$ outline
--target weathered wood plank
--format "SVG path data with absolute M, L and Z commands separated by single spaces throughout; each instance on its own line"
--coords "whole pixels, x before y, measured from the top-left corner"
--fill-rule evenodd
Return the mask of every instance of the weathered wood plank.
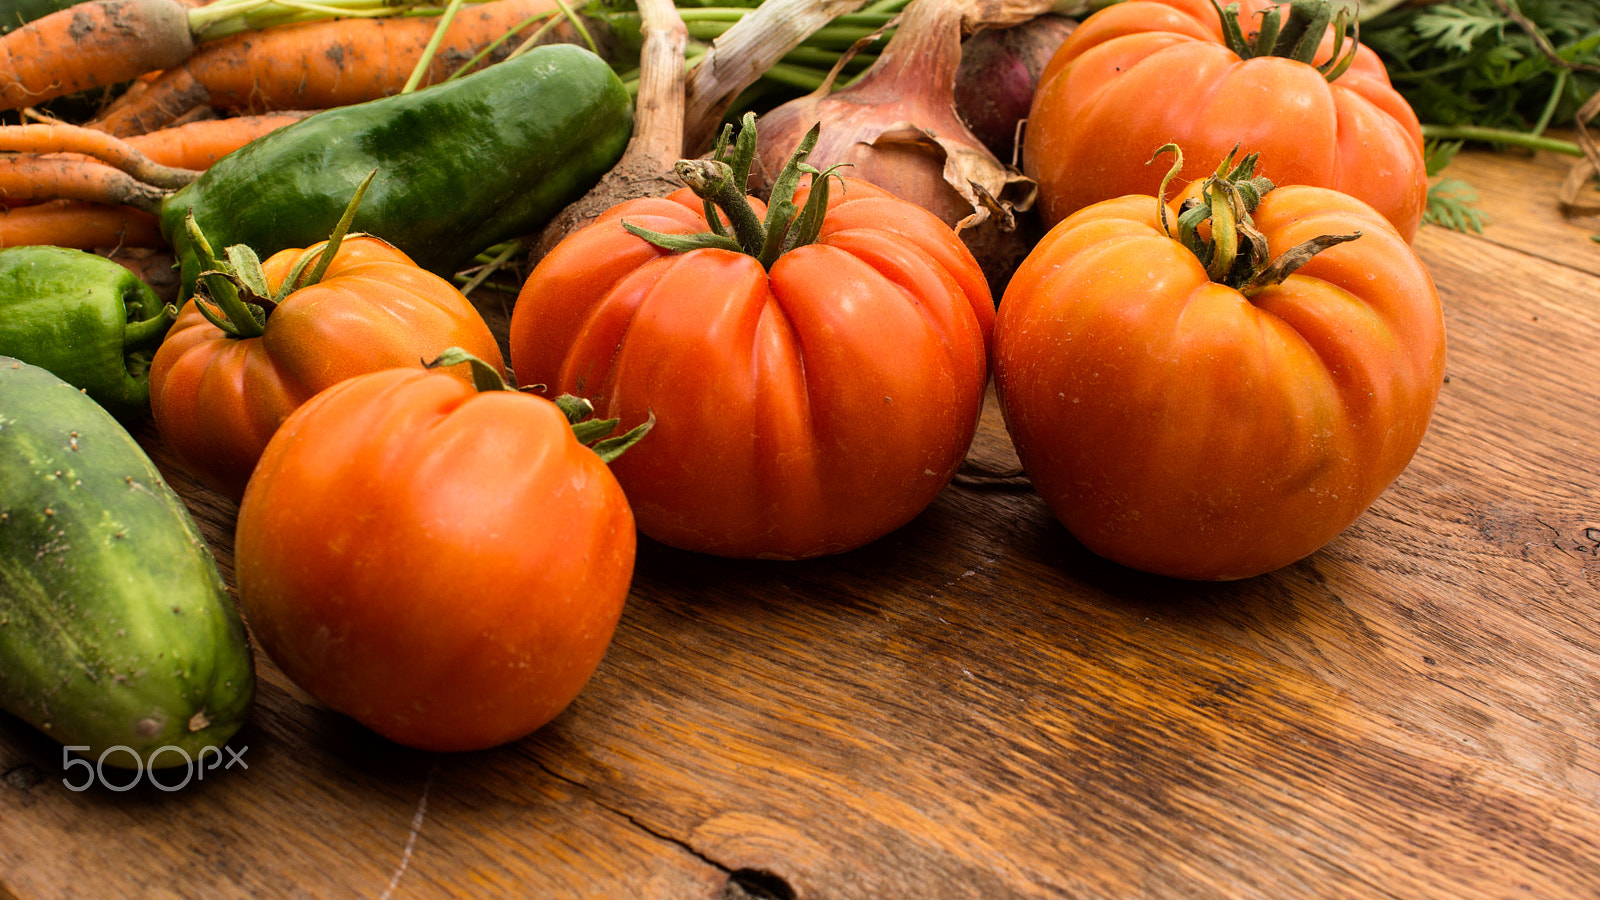
M 1508 150 L 1501 152 L 1466 152 L 1459 154 L 1438 177 L 1458 179 L 1467 183 L 1477 199 L 1470 204 L 1484 213 L 1483 238 L 1503 246 L 1518 249 L 1557 264 L 1600 276 L 1600 245 L 1589 238 L 1600 233 L 1600 215 L 1564 216 L 1559 201 L 1561 186 L 1575 160 L 1571 157 L 1546 151 L 1534 153 Z M 1600 193 L 1594 193 L 1593 198 L 1600 202 Z
M 264 682 L 255 717 L 231 744 L 249 769 L 237 765 L 168 793 L 143 783 L 123 794 L 97 788 L 74 794 L 61 780 L 83 783 L 83 769 L 62 773 L 59 747 L 7 717 L 0 721 L 0 888 L 23 898 L 134 897 L 365 897 L 394 896 L 551 897 L 661 896 L 715 897 L 728 875 L 672 842 L 648 834 L 562 780 L 527 764 L 507 778 L 465 756 L 449 758 L 413 752 L 378 739 L 339 716 L 317 709 L 272 682 Z M 183 783 L 182 771 L 164 777 L 169 787 Z

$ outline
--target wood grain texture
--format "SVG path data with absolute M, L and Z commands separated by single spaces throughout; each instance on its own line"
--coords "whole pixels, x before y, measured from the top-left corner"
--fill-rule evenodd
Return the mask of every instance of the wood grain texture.
M 1588 236 L 1600 234 L 1600 216 L 1563 216 L 1559 200 L 1561 184 L 1576 160 L 1572 157 L 1546 151 L 1530 152 L 1508 150 L 1502 153 L 1462 153 L 1439 176 L 1465 182 L 1477 199 L 1470 204 L 1485 214 L 1482 235 L 1487 240 L 1568 267 L 1600 276 L 1600 254 Z M 1555 135 L 1571 141 L 1571 134 Z
M 1600 223 L 1567 220 L 1524 197 L 1556 188 L 1564 169 L 1524 157 L 1464 152 L 1454 165 L 1478 190 L 1490 224 L 1480 237 L 1425 226 L 1416 242 L 1446 302 L 1449 372 L 1430 431 L 1411 467 L 1356 525 L 1306 561 L 1233 585 L 1194 584 L 1142 575 L 1099 560 L 1076 545 L 1021 478 L 966 478 L 905 529 L 849 555 L 801 563 L 729 562 L 642 543 L 631 600 L 605 662 L 573 707 L 536 735 L 490 752 L 440 756 L 401 749 L 316 706 L 261 656 L 262 691 L 253 719 L 235 741 L 248 764 L 173 793 L 66 790 L 58 747 L 13 719 L 0 716 L 0 897 L 141 896 L 808 898 L 1218 898 L 1600 898 L 1600 412 L 1594 382 L 1600 331 Z M 142 438 L 184 494 L 229 573 L 233 508 L 175 471 L 156 434 Z M 1016 463 L 992 402 L 971 457 L 991 469 Z

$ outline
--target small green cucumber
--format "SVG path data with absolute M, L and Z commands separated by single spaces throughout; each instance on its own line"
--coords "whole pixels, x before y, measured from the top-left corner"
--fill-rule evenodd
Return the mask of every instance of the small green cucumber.
M 256 689 L 253 659 L 245 629 L 211 554 L 189 512 L 133 437 L 108 413 L 85 394 L 43 368 L 0 355 L 0 706 L 85 756 L 127 768 L 135 764 L 128 752 L 105 753 L 112 747 L 127 747 L 148 767 L 182 765 L 208 747 L 218 748 L 242 726 Z

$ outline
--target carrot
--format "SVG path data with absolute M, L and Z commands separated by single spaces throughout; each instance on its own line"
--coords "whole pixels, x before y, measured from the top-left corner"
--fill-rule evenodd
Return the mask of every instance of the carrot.
M 86 250 L 124 246 L 160 247 L 165 245 L 155 217 L 147 212 L 129 207 L 117 207 L 72 200 L 53 200 L 35 204 L 10 208 L 0 206 L 0 247 L 50 245 Z
M 187 61 L 164 72 L 126 102 L 114 103 L 91 125 L 116 135 L 129 136 L 153 130 L 195 105 L 209 104 L 221 110 L 257 112 L 280 109 L 320 109 L 353 104 L 401 92 L 438 25 L 436 17 L 338 19 L 291 24 L 231 36 L 203 44 Z M 488 0 L 461 9 L 449 26 L 421 84 L 433 84 L 449 76 L 481 50 L 513 31 L 559 12 L 557 0 Z M 478 64 L 494 62 L 509 54 L 512 47 L 504 44 Z
M 177 188 L 189 183 L 199 174 L 195 171 L 163 165 L 151 159 L 131 144 L 97 130 L 61 123 L 0 126 L 0 151 L 37 154 L 58 153 L 92 157 L 129 174 L 140 181 L 159 188 Z
M 167 192 L 137 180 L 119 169 L 79 157 L 59 156 L 20 155 L 16 156 L 0 156 L 0 198 L 7 201 L 64 199 L 88 201 L 116 206 L 132 206 L 151 213 L 156 211 Z
M 106 106 L 88 126 L 117 136 L 130 137 L 165 128 L 189 112 L 204 108 L 209 100 L 209 91 L 194 78 L 191 70 L 186 64 L 163 71 L 151 80 L 135 82 L 129 89 Z
M 127 138 L 126 143 L 161 165 L 192 170 L 206 170 L 221 157 L 270 132 L 312 114 L 311 110 L 295 110 L 276 113 L 194 121 Z
M 0 151 L 24 152 L 0 157 L 0 197 L 9 208 L 0 227 L 0 246 L 47 244 L 85 249 L 124 243 L 148 245 L 161 243 L 151 213 L 164 195 L 159 188 L 182 186 L 223 155 L 268 132 L 310 114 L 295 112 L 275 115 L 194 122 L 123 141 L 98 131 L 62 123 L 0 127 Z
M 320 0 L 314 3 L 228 0 L 200 3 L 195 0 L 86 0 L 36 19 L 0 37 L 0 109 L 15 109 L 96 87 L 108 87 L 181 64 L 203 42 L 280 25 L 330 20 L 336 17 L 395 17 L 432 0 Z M 422 19 L 436 20 L 425 12 Z
M 178 65 L 192 54 L 195 43 L 188 24 L 188 8 L 175 0 L 90 0 L 42 17 L 0 37 L 0 109 L 15 109 L 91 88 L 115 84 L 151 71 Z

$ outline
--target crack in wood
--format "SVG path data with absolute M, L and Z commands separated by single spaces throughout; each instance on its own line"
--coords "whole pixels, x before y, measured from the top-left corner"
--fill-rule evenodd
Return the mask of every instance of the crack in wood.
M 387 886 L 380 896 L 379 900 L 388 900 L 396 889 L 412 858 L 416 842 L 425 818 L 429 793 L 439 770 L 439 759 L 436 755 L 434 762 L 424 783 L 417 807 L 412 818 L 408 835 L 399 863 Z
M 686 839 L 677 837 L 652 826 L 624 809 L 607 802 L 586 784 L 557 772 L 536 756 L 525 757 L 549 776 L 563 783 L 582 790 L 595 805 L 618 817 L 653 838 L 675 846 L 726 876 L 727 880 L 717 900 L 797 900 L 797 895 L 785 879 L 777 873 L 748 868 L 733 868 L 713 858 L 695 847 Z

